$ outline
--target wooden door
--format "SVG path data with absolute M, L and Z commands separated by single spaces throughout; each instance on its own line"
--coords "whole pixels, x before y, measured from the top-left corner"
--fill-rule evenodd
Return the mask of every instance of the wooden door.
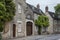
M 27 36 L 33 35 L 32 34 L 32 23 L 31 22 L 27 22 L 26 26 Z

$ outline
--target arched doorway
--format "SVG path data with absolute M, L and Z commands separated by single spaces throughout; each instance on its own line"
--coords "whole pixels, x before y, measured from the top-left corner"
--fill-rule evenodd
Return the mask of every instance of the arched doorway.
M 33 23 L 31 22 L 27 22 L 26 25 L 26 32 L 27 36 L 33 35 L 32 34 L 33 29 L 32 31 L 33 27 L 32 29 L 33 26 Z

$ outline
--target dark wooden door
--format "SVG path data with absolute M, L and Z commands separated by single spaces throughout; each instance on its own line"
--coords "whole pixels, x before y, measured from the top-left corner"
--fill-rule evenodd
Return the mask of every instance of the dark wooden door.
M 17 25 L 13 24 L 13 37 L 17 36 L 16 35 L 16 26 Z
M 31 22 L 27 22 L 26 26 L 27 36 L 33 35 L 32 34 L 32 23 Z

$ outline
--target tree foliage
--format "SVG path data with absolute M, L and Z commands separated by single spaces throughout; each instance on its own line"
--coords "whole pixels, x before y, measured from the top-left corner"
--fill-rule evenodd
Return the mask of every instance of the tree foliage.
M 0 31 L 2 31 L 4 26 L 5 22 L 11 21 L 13 18 L 15 14 L 15 5 L 13 1 L 14 0 L 0 0 Z
M 49 26 L 49 20 L 47 16 L 41 15 L 40 15 L 36 21 L 35 19 L 35 25 L 39 26 L 38 27 L 38 34 L 41 34 L 41 28 L 44 27 L 45 28 Z
M 5 10 L 6 10 L 4 4 L 3 5 L 1 1 L 0 3 L 0 31 L 4 30 L 3 29 L 4 18 Z
M 54 7 L 55 9 L 56 14 L 57 13 L 60 12 L 60 4 L 58 4 Z
M 60 4 L 58 4 L 54 7 L 55 9 L 55 18 L 60 19 Z
M 49 20 L 47 16 L 41 15 L 40 15 L 36 21 L 35 19 L 35 23 L 36 25 L 41 27 L 42 26 L 46 27 L 49 26 Z

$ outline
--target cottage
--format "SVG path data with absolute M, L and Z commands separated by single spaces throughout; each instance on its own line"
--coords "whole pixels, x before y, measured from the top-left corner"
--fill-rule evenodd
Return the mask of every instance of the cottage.
M 15 15 L 13 20 L 9 22 L 6 22 L 4 31 L 2 36 L 4 37 L 2 38 L 8 38 L 21 37 L 27 36 L 36 35 L 37 34 L 37 30 L 35 25 L 34 20 L 37 19 L 38 16 L 44 13 L 42 11 L 39 7 L 39 5 L 36 6 L 38 7 L 35 7 L 27 3 L 26 4 L 26 0 L 14 0 L 14 2 L 16 5 L 16 10 Z
M 60 23 L 60 14 L 57 16 L 56 17 L 54 12 L 52 12 L 48 11 L 48 6 L 46 6 L 45 11 L 45 15 L 48 16 L 49 20 L 49 27 L 47 29 L 48 32 L 51 33 L 60 33 L 60 25 L 59 27 Z

